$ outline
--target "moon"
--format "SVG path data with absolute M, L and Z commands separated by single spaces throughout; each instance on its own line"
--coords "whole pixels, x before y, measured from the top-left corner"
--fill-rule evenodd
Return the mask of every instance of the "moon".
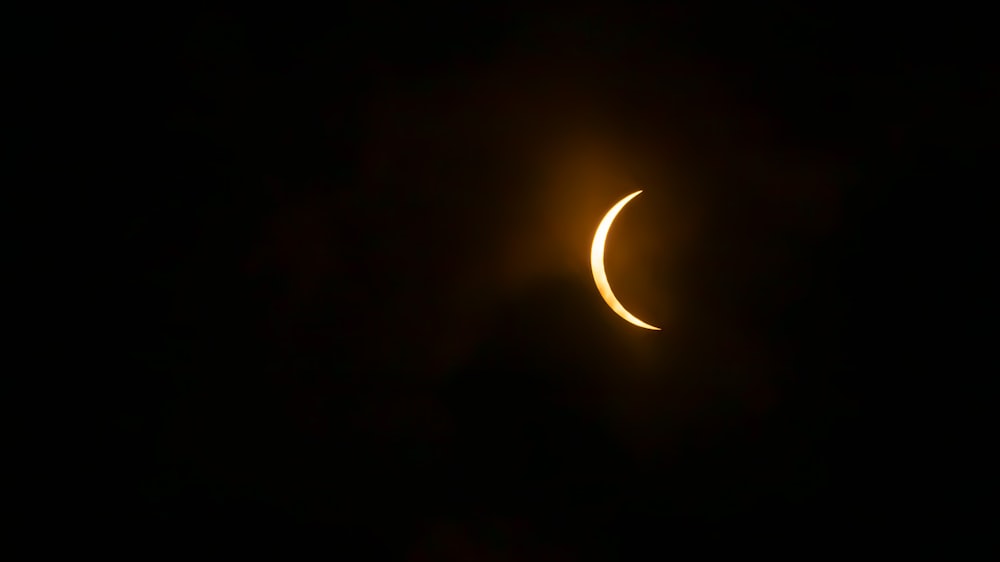
M 611 226 L 616 217 L 629 201 L 639 195 L 643 191 L 639 190 L 625 197 L 612 207 L 604 217 L 598 227 L 593 241 L 591 253 L 591 267 L 595 282 L 601 295 L 610 308 L 622 318 L 636 326 L 651 330 L 659 330 L 661 329 L 642 321 L 629 312 L 619 301 L 614 294 L 608 281 L 604 265 L 604 255 L 606 240 Z

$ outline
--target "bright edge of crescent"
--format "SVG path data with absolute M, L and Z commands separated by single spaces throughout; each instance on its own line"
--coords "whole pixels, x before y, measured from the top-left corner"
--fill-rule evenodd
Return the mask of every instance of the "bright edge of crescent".
M 636 326 L 651 330 L 660 330 L 660 328 L 647 324 L 630 313 L 618 300 L 612 290 L 608 281 L 604 266 L 604 253 L 606 240 L 611 226 L 615 218 L 628 202 L 642 192 L 641 190 L 628 195 L 611 208 L 601 221 L 594 238 L 591 253 L 591 266 L 595 282 L 602 297 L 612 310 L 625 320 Z

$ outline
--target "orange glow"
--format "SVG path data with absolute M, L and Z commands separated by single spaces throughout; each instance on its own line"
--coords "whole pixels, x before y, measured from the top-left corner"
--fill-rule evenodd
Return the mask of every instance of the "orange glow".
M 641 190 L 628 195 L 611 208 L 600 223 L 594 238 L 591 253 L 591 265 L 594 278 L 598 289 L 605 301 L 615 313 L 627 321 L 636 326 L 652 330 L 660 330 L 660 328 L 647 324 L 633 315 L 618 301 L 611 288 L 606 275 L 604 264 L 604 254 L 606 241 L 611 225 L 616 217 L 628 202 L 642 192 Z

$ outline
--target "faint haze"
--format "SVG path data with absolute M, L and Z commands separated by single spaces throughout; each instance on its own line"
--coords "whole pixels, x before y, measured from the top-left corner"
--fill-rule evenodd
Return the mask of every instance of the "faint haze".
M 349 177 L 336 177 L 320 157 L 286 177 L 279 167 L 270 175 L 275 197 L 245 223 L 241 256 L 241 277 L 229 298 L 254 298 L 239 305 L 291 353 L 336 353 L 340 364 L 369 373 L 394 372 L 396 376 L 440 379 L 460 370 L 495 336 L 510 312 L 530 301 L 533 319 L 517 327 L 522 337 L 591 351 L 618 343 L 585 365 L 592 370 L 640 364 L 666 378 L 674 368 L 670 340 L 709 350 L 717 345 L 757 350 L 733 363 L 749 365 L 768 354 L 752 306 L 779 307 L 792 295 L 796 253 L 837 223 L 837 169 L 827 156 L 783 140 L 780 121 L 734 89 L 740 86 L 706 55 L 691 53 L 681 37 L 672 48 L 670 32 L 622 34 L 611 49 L 589 37 L 585 27 L 555 24 L 525 29 L 519 39 L 477 55 L 476 65 L 454 62 L 427 69 L 422 80 L 411 80 L 389 55 L 372 54 L 364 75 L 366 95 L 357 107 L 357 171 Z M 645 190 L 616 223 L 608 244 L 608 274 L 621 299 L 640 317 L 671 326 L 650 352 L 629 345 L 631 326 L 613 326 L 628 336 L 613 336 L 580 327 L 617 323 L 592 286 L 588 257 L 593 230 L 607 209 L 624 194 L 638 188 Z M 547 369 L 563 369 L 569 360 L 552 351 Z M 335 139 L 339 121 L 320 124 Z M 331 144 L 329 158 L 340 158 Z
M 769 502 L 784 509 L 825 488 L 825 439 L 851 411 L 833 388 L 847 375 L 842 351 L 845 301 L 836 239 L 845 228 L 844 196 L 859 180 L 848 117 L 828 115 L 838 90 L 822 68 L 762 39 L 748 9 L 723 17 L 703 16 L 700 37 L 686 12 L 585 5 L 530 20 L 509 8 L 480 37 L 469 30 L 487 17 L 468 7 L 469 26 L 451 26 L 416 7 L 390 22 L 375 5 L 356 9 L 351 17 L 365 24 L 331 32 L 331 21 L 208 16 L 186 28 L 170 85 L 172 102 L 157 180 L 163 184 L 135 214 L 152 240 L 142 251 L 163 258 L 151 268 L 160 333 L 144 342 L 166 381 L 155 445 L 164 481 L 183 489 L 190 477 L 215 494 L 256 498 L 333 527 L 420 531 L 426 543 L 461 541 L 480 513 L 555 528 L 565 521 L 574 538 L 605 531 L 627 536 L 646 510 L 675 517 L 718 510 L 747 513 Z M 638 188 L 644 191 L 621 213 L 608 238 L 606 262 L 610 284 L 627 309 L 664 331 L 651 333 L 628 324 L 606 307 L 591 278 L 588 252 L 599 221 L 615 202 Z M 786 30 L 795 38 L 809 35 L 801 26 Z

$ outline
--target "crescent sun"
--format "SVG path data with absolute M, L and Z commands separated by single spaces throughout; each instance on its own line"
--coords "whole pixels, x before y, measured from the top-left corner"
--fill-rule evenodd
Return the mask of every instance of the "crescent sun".
M 611 226 L 615 218 L 627 203 L 643 191 L 639 190 L 625 197 L 610 209 L 600 223 L 593 241 L 591 253 L 591 267 L 595 282 L 602 297 L 612 310 L 625 320 L 636 326 L 651 330 L 660 330 L 660 328 L 647 324 L 632 314 L 618 301 L 611 288 L 605 271 L 604 262 L 605 243 Z

